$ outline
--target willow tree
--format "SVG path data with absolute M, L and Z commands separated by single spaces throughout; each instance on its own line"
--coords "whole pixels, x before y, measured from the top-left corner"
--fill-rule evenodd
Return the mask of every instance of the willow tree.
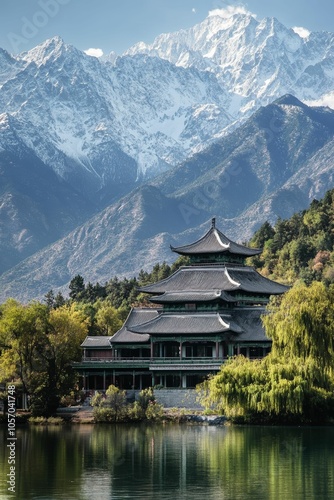
M 334 290 L 326 287 L 321 283 L 315 282 L 309 287 L 300 284 L 291 289 L 282 299 L 279 305 L 269 307 L 269 314 L 262 318 L 267 334 L 272 340 L 272 351 L 267 357 L 261 360 L 252 361 L 241 356 L 230 359 L 221 369 L 219 373 L 206 382 L 200 387 L 201 399 L 206 406 L 214 406 L 222 413 L 231 417 L 241 417 L 246 420 L 261 419 L 301 421 L 310 422 L 321 421 L 334 416 L 334 310 L 333 306 Z

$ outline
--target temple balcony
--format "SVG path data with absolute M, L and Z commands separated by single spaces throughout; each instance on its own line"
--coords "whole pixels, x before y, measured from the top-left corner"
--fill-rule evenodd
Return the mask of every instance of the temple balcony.
M 182 366 L 189 367 L 189 368 L 201 366 L 202 367 L 208 366 L 213 367 L 219 366 L 224 363 L 227 359 L 226 357 L 176 357 L 155 357 L 151 358 L 127 357 L 112 357 L 108 358 L 88 357 L 83 359 L 79 362 L 73 363 L 73 367 L 77 369 L 106 368 L 112 369 L 115 368 L 141 368 L 156 369 L 160 367 L 167 369 L 167 365 L 174 368 Z
M 182 369 L 186 368 L 188 370 L 199 370 L 214 369 L 218 371 L 223 363 L 226 362 L 227 358 L 207 357 L 180 358 L 179 358 L 172 357 L 174 358 L 156 358 L 152 359 L 150 365 L 149 370 L 169 370 Z

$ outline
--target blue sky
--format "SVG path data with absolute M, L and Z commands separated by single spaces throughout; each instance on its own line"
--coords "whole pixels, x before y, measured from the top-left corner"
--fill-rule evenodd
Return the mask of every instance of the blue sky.
M 113 50 L 119 54 L 138 41 L 152 42 L 158 34 L 189 27 L 201 21 L 213 10 L 241 5 L 260 19 L 274 16 L 288 27 L 303 27 L 311 31 L 334 31 L 334 0 L 249 0 L 244 2 L 220 0 L 0 0 L 0 46 L 12 53 L 28 50 L 52 36 L 60 35 L 66 43 L 72 44 L 79 49 L 98 48 L 106 54 Z

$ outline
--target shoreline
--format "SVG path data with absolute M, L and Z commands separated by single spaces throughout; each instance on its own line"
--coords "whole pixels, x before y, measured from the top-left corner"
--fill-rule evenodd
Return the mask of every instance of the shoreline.
M 118 424 L 138 424 L 142 423 L 153 424 L 182 424 L 212 426 L 252 426 L 256 427 L 260 426 L 273 427 L 277 426 L 282 427 L 320 427 L 318 426 L 331 427 L 334 425 L 334 421 L 320 422 L 315 423 L 309 422 L 302 422 L 258 421 L 248 422 L 234 421 L 224 416 L 214 414 L 205 416 L 204 411 L 198 410 L 191 410 L 184 408 L 164 408 L 163 413 L 160 418 L 127 419 L 116 421 L 96 421 L 93 414 L 94 407 L 88 406 L 84 407 L 64 408 L 57 412 L 56 416 L 50 417 L 32 417 L 29 412 L 18 412 L 16 418 L 16 424 L 19 426 L 42 426 L 83 425 L 92 425 L 105 424 L 109 425 Z M 4 414 L 0 421 L 0 425 L 8 422 Z

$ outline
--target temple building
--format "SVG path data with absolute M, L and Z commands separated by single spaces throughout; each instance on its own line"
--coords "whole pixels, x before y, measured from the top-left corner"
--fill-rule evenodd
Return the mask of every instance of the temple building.
M 140 291 L 149 294 L 152 308 L 133 308 L 121 329 L 111 337 L 103 336 L 87 337 L 82 345 L 83 357 L 81 363 L 75 363 L 75 368 L 83 377 L 85 390 L 105 390 L 111 383 L 123 389 L 140 389 L 152 386 L 171 388 L 193 388 L 210 374 L 217 373 L 227 358 L 237 354 L 242 354 L 250 358 L 261 358 L 270 351 L 271 342 L 266 336 L 261 319 L 270 296 L 283 294 L 288 287 L 265 278 L 252 267 L 245 265 L 246 258 L 260 254 L 261 250 L 247 247 L 233 242 L 216 228 L 215 219 L 212 219 L 211 229 L 200 239 L 185 246 L 171 248 L 172 252 L 189 257 L 189 265 L 181 267 L 172 275 L 156 283 L 142 287 Z

